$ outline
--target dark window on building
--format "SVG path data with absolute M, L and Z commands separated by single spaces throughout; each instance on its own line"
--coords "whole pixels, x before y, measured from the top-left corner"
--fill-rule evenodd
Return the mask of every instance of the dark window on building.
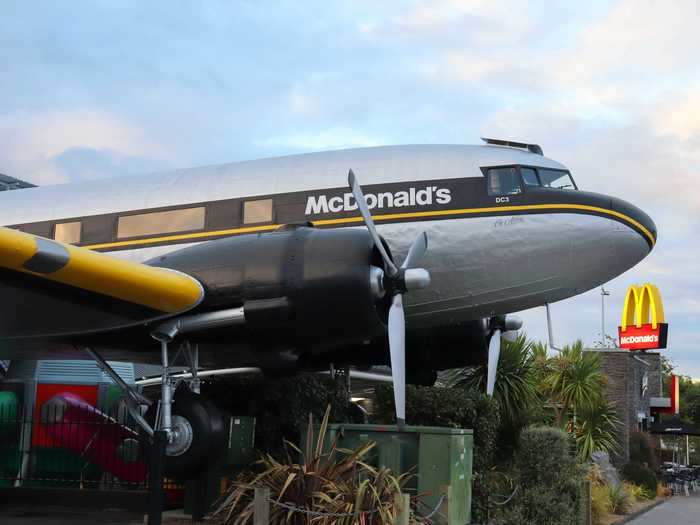
M 117 238 L 124 238 L 200 230 L 204 228 L 205 222 L 205 207 L 200 207 L 182 209 L 123 216 L 118 218 Z
M 490 196 L 509 195 L 513 195 L 522 193 L 520 178 L 516 167 L 504 167 L 502 168 L 492 168 L 487 171 L 487 181 L 488 193 Z

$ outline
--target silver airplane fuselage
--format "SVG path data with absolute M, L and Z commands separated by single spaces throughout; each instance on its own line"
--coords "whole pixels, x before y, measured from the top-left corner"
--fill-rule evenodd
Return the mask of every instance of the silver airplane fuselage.
M 464 321 L 514 312 L 571 297 L 600 285 L 630 269 L 650 252 L 656 241 L 656 229 L 650 217 L 633 205 L 612 197 L 571 188 L 561 189 L 526 183 L 521 167 L 567 172 L 566 166 L 536 153 L 515 148 L 496 146 L 437 145 L 433 146 L 394 146 L 336 151 L 233 163 L 147 176 L 131 176 L 0 193 L 0 224 L 51 237 L 55 234 L 57 224 L 79 222 L 83 225 L 79 245 L 141 262 L 192 245 L 224 237 L 271 231 L 284 223 L 309 222 L 320 228 L 363 228 L 344 183 L 349 168 L 355 172 L 365 190 L 379 232 L 397 260 L 403 260 L 413 239 L 422 231 L 428 232 L 429 248 L 420 265 L 431 273 L 431 286 L 406 295 L 407 328 L 437 327 Z M 119 237 L 119 217 L 188 208 L 206 207 L 206 216 L 201 228 L 128 237 Z M 520 187 L 509 193 L 501 193 L 489 183 L 489 168 L 512 168 Z M 246 201 L 272 200 L 270 220 L 245 224 L 243 213 Z

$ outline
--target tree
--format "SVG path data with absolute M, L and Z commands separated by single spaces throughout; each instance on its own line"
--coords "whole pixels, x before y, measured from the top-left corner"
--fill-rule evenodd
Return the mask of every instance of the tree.
M 577 414 L 577 422 L 575 431 L 578 454 L 581 461 L 588 461 L 595 451 L 613 452 L 620 447 L 616 437 L 617 428 L 621 423 L 617 417 L 614 407 L 601 397 L 595 404 L 580 408 Z
M 513 341 L 502 339 L 494 393 L 494 399 L 498 404 L 502 422 L 517 422 L 536 405 L 542 404 L 536 389 L 537 385 L 534 374 L 535 356 L 533 352 L 533 342 L 528 340 L 526 334 L 521 334 Z M 444 383 L 451 387 L 463 387 L 467 389 L 485 389 L 487 378 L 487 364 L 472 368 L 456 369 L 450 373 Z
M 681 418 L 692 424 L 697 428 L 700 428 L 700 383 L 692 381 L 691 377 L 684 376 L 679 377 L 680 413 Z
M 507 525 L 518 524 L 534 524 L 569 525 L 577 522 L 582 502 L 580 487 L 584 477 L 584 470 L 577 463 L 571 452 L 570 441 L 572 437 L 559 428 L 539 427 L 531 427 L 522 432 L 519 439 L 519 445 L 514 462 L 516 477 L 519 489 L 508 504 L 494 509 L 494 518 L 490 523 Z
M 583 353 L 583 342 L 579 340 L 572 345 L 564 347 L 559 355 L 550 358 L 550 368 L 545 376 L 542 386 L 544 391 L 552 402 L 558 426 L 563 427 L 567 425 L 570 411 L 574 411 L 574 428 L 575 426 L 576 412 L 596 406 L 603 396 L 606 379 L 601 369 L 599 354 L 591 353 Z

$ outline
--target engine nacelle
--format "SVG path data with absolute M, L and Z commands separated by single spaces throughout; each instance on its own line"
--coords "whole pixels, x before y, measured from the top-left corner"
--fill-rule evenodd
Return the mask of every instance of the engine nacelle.
M 303 226 L 291 226 L 269 233 L 244 235 L 217 240 L 186 248 L 150 261 L 152 265 L 171 268 L 191 275 L 199 280 L 205 288 L 205 298 L 197 312 L 244 306 L 246 326 L 255 340 L 282 340 L 303 351 L 305 344 L 315 348 L 340 342 L 374 337 L 384 332 L 388 298 L 378 298 L 376 278 L 377 268 L 382 268 L 382 262 L 366 229 L 319 229 Z

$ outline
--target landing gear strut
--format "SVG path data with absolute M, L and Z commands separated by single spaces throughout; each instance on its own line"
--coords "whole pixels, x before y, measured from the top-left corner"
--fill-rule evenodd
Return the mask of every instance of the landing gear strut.
M 199 395 L 200 383 L 197 375 L 198 361 L 198 348 L 184 342 L 171 362 L 169 358 L 169 346 L 173 338 L 161 332 L 151 335 L 161 344 L 161 360 L 163 368 L 161 383 L 161 399 L 159 405 L 151 405 L 145 416 L 145 420 L 155 429 L 164 431 L 168 439 L 165 450 L 164 474 L 171 477 L 190 479 L 208 466 L 210 462 L 216 460 L 223 450 L 225 437 L 225 426 L 223 413 L 210 401 Z M 192 377 L 189 387 L 184 384 L 177 385 L 171 376 L 170 367 L 183 350 L 185 353 Z
M 200 384 L 197 374 L 198 362 L 198 348 L 187 343 L 183 343 L 171 362 L 169 354 L 170 341 L 159 333 L 157 338 L 161 345 L 161 362 L 163 369 L 161 380 L 161 398 L 157 403 L 153 403 L 125 382 L 97 352 L 89 348 L 84 349 L 105 373 L 109 375 L 122 391 L 129 413 L 140 428 L 145 451 L 150 455 L 158 452 L 152 444 L 158 430 L 165 435 L 165 453 L 162 469 L 164 475 L 176 478 L 189 479 L 205 469 L 222 454 L 226 436 L 224 415 L 214 404 L 199 394 Z M 179 383 L 171 377 L 171 366 L 184 351 L 193 378 L 188 385 L 183 382 Z M 144 416 L 143 406 L 148 407 Z

